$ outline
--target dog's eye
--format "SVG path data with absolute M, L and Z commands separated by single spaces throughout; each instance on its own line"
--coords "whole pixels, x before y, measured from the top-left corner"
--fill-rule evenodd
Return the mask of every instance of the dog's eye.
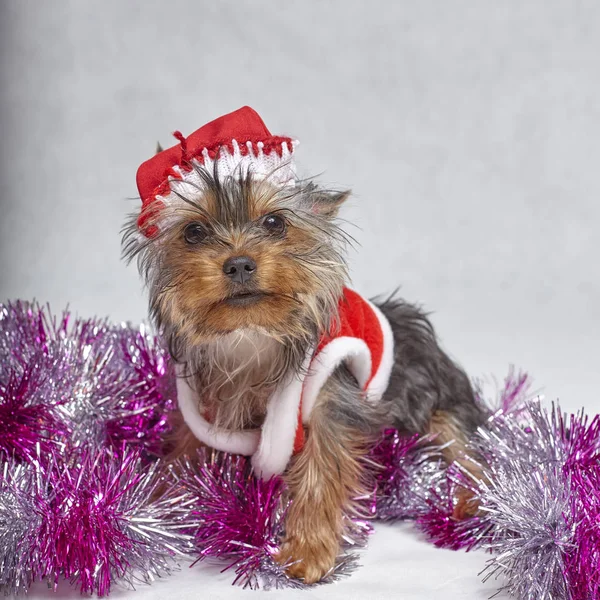
M 286 225 L 284 218 L 278 215 L 267 215 L 262 222 L 263 227 L 269 231 L 270 233 L 279 234 L 283 233 L 285 231 Z
M 206 237 L 207 233 L 206 229 L 202 225 L 198 223 L 190 223 L 185 227 L 184 231 L 184 235 L 185 241 L 189 244 L 198 244 Z

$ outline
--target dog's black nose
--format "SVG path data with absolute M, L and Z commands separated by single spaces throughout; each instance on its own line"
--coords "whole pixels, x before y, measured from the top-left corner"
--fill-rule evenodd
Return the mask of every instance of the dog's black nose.
M 257 266 L 254 260 L 247 256 L 238 256 L 227 259 L 223 266 L 223 272 L 235 282 L 243 284 L 247 282 L 254 274 L 256 272 Z

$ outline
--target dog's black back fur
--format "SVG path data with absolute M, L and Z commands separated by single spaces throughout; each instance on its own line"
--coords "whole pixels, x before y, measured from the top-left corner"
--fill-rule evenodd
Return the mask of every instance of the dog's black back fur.
M 467 435 L 485 422 L 487 415 L 475 400 L 473 389 L 467 376 L 440 347 L 433 327 L 425 313 L 415 306 L 395 297 L 376 303 L 389 321 L 393 331 L 395 348 L 394 364 L 388 388 L 381 402 L 390 416 L 389 425 L 408 433 L 423 433 L 427 431 L 433 414 L 441 410 L 454 420 L 463 432 Z

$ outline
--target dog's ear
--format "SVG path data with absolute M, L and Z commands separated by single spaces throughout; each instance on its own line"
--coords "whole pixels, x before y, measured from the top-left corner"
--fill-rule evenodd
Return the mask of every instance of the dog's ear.
M 347 200 L 351 193 L 351 190 L 339 191 L 318 190 L 311 194 L 312 208 L 314 212 L 322 216 L 330 218 L 334 218 L 337 214 L 342 204 Z
M 163 147 L 161 146 L 160 142 L 157 142 L 156 147 L 155 155 L 163 151 Z

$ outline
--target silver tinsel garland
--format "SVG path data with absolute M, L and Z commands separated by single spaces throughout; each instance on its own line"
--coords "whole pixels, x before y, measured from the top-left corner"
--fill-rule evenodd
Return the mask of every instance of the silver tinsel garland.
M 289 502 L 283 480 L 256 481 L 246 459 L 207 451 L 173 466 L 161 460 L 169 427 L 168 415 L 176 403 L 166 348 L 143 327 L 115 326 L 104 320 L 73 319 L 66 311 L 58 318 L 35 304 L 19 302 L 0 306 L 0 591 L 24 594 L 34 580 L 44 578 L 55 588 L 64 576 L 85 593 L 108 594 L 114 583 L 132 586 L 168 574 L 184 554 L 220 559 L 235 572 L 235 582 L 250 587 L 307 587 L 289 576 L 275 559 L 285 526 L 285 513 Z M 325 583 L 352 572 L 358 563 L 355 549 L 365 545 L 373 519 L 414 519 L 437 545 L 457 548 L 485 547 L 492 553 L 483 577 L 498 578 L 500 587 L 521 600 L 600 600 L 600 418 L 588 419 L 582 413 L 566 417 L 557 408 L 547 411 L 529 398 L 528 377 L 511 371 L 494 402 L 487 402 L 491 421 L 470 441 L 485 476 L 474 481 L 458 463 L 447 468 L 430 439 L 403 436 L 389 429 L 364 461 L 374 493 L 358 500 L 359 513 L 346 516 L 345 548 Z M 453 516 L 456 491 L 462 487 L 471 489 L 481 509 L 475 517 L 457 522 Z

